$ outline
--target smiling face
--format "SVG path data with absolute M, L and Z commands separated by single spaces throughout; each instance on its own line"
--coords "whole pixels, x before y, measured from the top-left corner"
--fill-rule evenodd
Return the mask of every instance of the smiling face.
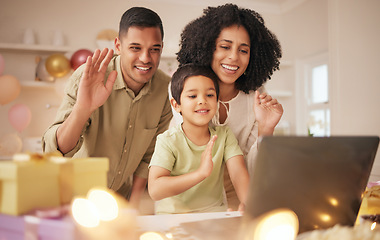
M 121 61 L 121 68 L 124 80 L 130 89 L 131 89 L 137 94 L 146 83 L 152 78 L 158 67 L 163 45 L 161 38 L 161 33 L 159 27 L 130 27 L 127 33 L 115 40 L 115 47 L 116 53 L 120 55 Z
M 232 26 L 224 28 L 221 32 L 219 36 L 216 40 L 216 50 L 214 51 L 213 58 L 211 65 L 213 71 L 217 74 L 220 79 L 222 84 L 233 84 L 245 71 L 249 63 L 250 57 L 250 38 L 248 33 L 243 26 L 232 25 Z
M 174 99 L 170 100 L 173 106 L 176 111 L 182 114 L 183 120 L 183 128 L 186 128 L 194 126 L 201 127 L 208 127 L 208 124 L 215 114 L 217 109 L 217 95 L 214 83 L 211 79 L 204 76 L 191 76 L 186 79 L 184 85 L 183 90 L 180 97 L 180 106 Z

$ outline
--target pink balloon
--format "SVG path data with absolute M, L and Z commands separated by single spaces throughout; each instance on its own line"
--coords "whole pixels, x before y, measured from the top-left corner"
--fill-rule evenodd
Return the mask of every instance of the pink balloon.
M 22 132 L 30 123 L 32 116 L 31 112 L 28 106 L 27 106 L 23 104 L 15 104 L 9 109 L 8 114 L 8 118 L 11 124 L 18 132 Z
M 3 57 L 0 53 L 0 77 L 2 75 L 5 67 L 5 62 Z

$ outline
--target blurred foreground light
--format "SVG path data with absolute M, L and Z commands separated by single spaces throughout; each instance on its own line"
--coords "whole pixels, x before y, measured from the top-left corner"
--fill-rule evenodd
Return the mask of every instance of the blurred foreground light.
M 371 230 L 374 230 L 376 227 L 376 222 L 373 222 L 371 225 Z
M 73 217 L 78 224 L 84 227 L 92 228 L 98 226 L 100 222 L 99 212 L 98 211 L 95 205 L 95 204 L 88 200 L 83 198 L 75 198 L 72 204 L 72 213 Z
M 119 209 L 116 199 L 108 192 L 103 190 L 95 189 L 89 191 L 87 199 L 92 202 L 96 207 L 97 211 L 98 211 L 100 220 L 105 221 L 110 221 L 115 219 L 118 217 Z
M 259 222 L 254 235 L 254 239 L 265 240 L 279 240 L 277 239 L 286 240 L 294 240 L 298 234 L 298 230 L 299 224 L 297 215 L 293 211 L 285 209 L 279 209 L 269 213 L 262 218 Z
M 142 234 L 141 233 L 139 240 L 164 240 L 164 239 L 159 233 L 155 232 L 146 232 Z
M 139 235 L 138 235 L 136 223 L 136 211 L 130 208 L 127 200 L 113 191 L 107 188 L 92 188 L 87 194 L 86 198 L 75 198 L 72 203 L 72 216 L 77 226 L 78 231 L 78 235 L 81 239 L 102 240 L 106 239 L 119 240 L 130 239 L 137 240 Z
M 288 209 L 277 209 L 270 212 L 266 213 L 250 222 L 246 229 L 245 235 L 244 239 L 255 240 L 295 240 L 298 233 L 299 223 L 297 215 L 292 211 Z

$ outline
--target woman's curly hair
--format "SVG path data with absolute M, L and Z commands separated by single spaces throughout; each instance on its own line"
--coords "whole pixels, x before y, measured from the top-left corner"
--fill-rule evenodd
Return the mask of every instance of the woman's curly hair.
M 250 53 L 250 60 L 247 68 L 245 74 L 239 77 L 235 83 L 237 88 L 247 93 L 251 90 L 255 90 L 262 86 L 271 76 L 273 72 L 279 69 L 279 60 L 282 55 L 280 44 L 275 35 L 266 28 L 264 21 L 260 14 L 252 10 L 240 8 L 233 4 L 226 4 L 218 7 L 209 7 L 205 9 L 202 16 L 192 21 L 186 26 L 181 34 L 180 50 L 177 54 L 177 59 L 180 66 L 188 63 L 192 63 L 200 65 L 210 66 L 212 62 L 213 54 L 216 49 L 216 40 L 224 28 L 234 25 L 243 26 L 247 31 L 250 37 L 251 46 Z

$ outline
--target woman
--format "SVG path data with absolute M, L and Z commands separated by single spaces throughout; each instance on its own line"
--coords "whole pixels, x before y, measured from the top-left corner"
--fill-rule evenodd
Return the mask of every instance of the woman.
M 266 28 L 263 18 L 256 12 L 249 9 L 240 8 L 232 3 L 216 7 L 209 7 L 205 9 L 203 15 L 189 23 L 184 29 L 181 35 L 180 50 L 176 55 L 180 66 L 189 63 L 210 66 L 220 79 L 219 109 L 211 122 L 215 125 L 228 125 L 235 135 L 243 152 L 249 173 L 252 173 L 254 162 L 257 152 L 259 136 L 272 135 L 283 113 L 282 105 L 264 91 L 263 84 L 270 78 L 274 71 L 279 69 L 279 60 L 282 56 L 280 44 L 275 35 Z M 225 187 L 229 206 L 235 208 L 238 202 L 230 181 L 226 176 Z

